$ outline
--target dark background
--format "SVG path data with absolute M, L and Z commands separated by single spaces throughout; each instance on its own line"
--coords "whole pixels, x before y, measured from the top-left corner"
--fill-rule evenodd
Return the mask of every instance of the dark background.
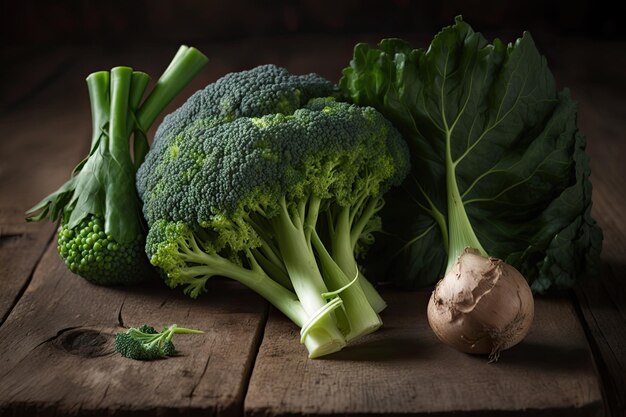
M 29 0 L 1 0 L 1 25 L 2 48 L 9 51 L 24 47 L 75 44 L 103 44 L 123 47 L 129 44 L 150 42 L 163 43 L 197 42 L 233 40 L 253 36 L 283 36 L 292 34 L 379 33 L 389 36 L 413 33 L 432 35 L 443 26 L 452 23 L 454 16 L 461 14 L 475 29 L 489 35 L 494 34 L 511 41 L 524 30 L 530 30 L 537 40 L 553 37 L 578 37 L 592 39 L 624 39 L 624 1 L 576 0 L 542 1 L 538 0 L 506 1 L 457 0 L 451 1 L 426 1 L 392 0 L 388 1 L 328 0 L 289 1 L 283 0 L 229 0 L 225 1 L 195 0 L 162 1 L 156 0 L 69 0 L 59 1 Z
M 611 90 L 626 91 L 625 10 L 626 1 L 590 0 L 497 0 L 458 0 L 440 1 L 392 0 L 384 1 L 362 0 L 97 0 L 0 0 L 0 113 L 14 111 L 49 86 L 53 80 L 79 66 L 76 88 L 84 99 L 82 79 L 93 70 L 124 64 L 155 74 L 164 67 L 180 44 L 196 46 L 210 57 L 211 63 L 206 69 L 208 76 L 203 82 L 214 81 L 227 71 L 242 70 L 264 63 L 274 63 L 294 73 L 315 72 L 337 82 L 342 68 L 348 64 L 355 42 L 367 42 L 373 44 L 386 37 L 402 37 L 417 47 L 425 47 L 442 27 L 453 24 L 455 16 L 460 15 L 477 31 L 482 32 L 488 40 L 498 37 L 506 42 L 514 41 L 525 29 L 531 32 L 539 49 L 546 57 L 560 88 L 583 82 L 598 88 L 606 88 L 606 80 L 611 80 Z M 199 83 L 189 88 L 200 88 Z
M 626 55 L 623 44 L 625 38 L 626 1 L 590 0 L 442 0 L 379 0 L 45 0 L 0 0 L 0 112 L 13 110 L 46 87 L 54 78 L 66 72 L 70 66 L 83 65 L 82 75 L 95 69 L 124 64 L 157 74 L 181 43 L 196 46 L 210 57 L 209 82 L 217 79 L 228 70 L 243 70 L 264 63 L 274 63 L 295 73 L 314 72 L 337 82 L 341 69 L 349 63 L 355 42 L 367 42 L 373 44 L 386 37 L 402 37 L 417 47 L 426 47 L 434 35 L 443 27 L 453 24 L 455 16 L 460 15 L 477 31 L 482 32 L 488 40 L 498 37 L 507 43 L 513 41 L 526 30 L 531 32 L 539 50 L 546 57 L 560 88 L 568 86 L 575 80 L 597 85 L 612 79 L 612 89 L 626 90 Z M 153 62 L 153 66 L 137 66 L 139 62 Z M 594 65 L 580 65 L 583 60 Z

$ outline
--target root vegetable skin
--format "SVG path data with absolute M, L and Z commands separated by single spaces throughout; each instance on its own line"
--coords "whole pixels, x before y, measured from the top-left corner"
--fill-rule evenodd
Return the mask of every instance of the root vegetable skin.
M 496 361 L 501 351 L 510 348 L 523 340 L 530 328 L 534 315 L 534 303 L 532 293 L 526 280 L 516 269 L 499 259 L 482 256 L 470 249 L 466 249 L 437 285 L 430 298 L 427 313 L 430 326 L 441 341 L 463 352 L 478 354 L 489 354 L 490 362 Z

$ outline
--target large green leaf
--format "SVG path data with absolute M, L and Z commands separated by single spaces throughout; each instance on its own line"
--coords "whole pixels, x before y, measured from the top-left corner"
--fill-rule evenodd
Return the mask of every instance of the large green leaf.
M 504 259 L 521 270 L 538 292 L 552 287 L 569 288 L 580 274 L 592 271 L 598 263 L 602 237 L 601 231 L 590 216 L 591 190 L 584 138 L 576 128 L 576 108 L 567 91 L 558 93 L 544 57 L 539 54 L 530 35 L 526 33 L 514 43 L 507 45 L 497 39 L 492 44 L 458 17 L 455 24 L 437 34 L 428 49 L 414 49 L 400 39 L 383 40 L 376 49 L 363 44 L 356 45 L 353 59 L 340 82 L 342 92 L 357 104 L 374 106 L 391 120 L 407 139 L 412 149 L 412 172 L 402 188 L 389 197 L 384 220 L 392 239 L 385 239 L 385 258 L 391 261 L 392 275 L 398 284 L 412 288 L 433 284 L 445 271 L 451 241 L 467 241 L 467 236 L 457 237 L 458 228 L 450 226 L 450 196 L 456 187 L 463 208 L 479 243 L 489 255 Z

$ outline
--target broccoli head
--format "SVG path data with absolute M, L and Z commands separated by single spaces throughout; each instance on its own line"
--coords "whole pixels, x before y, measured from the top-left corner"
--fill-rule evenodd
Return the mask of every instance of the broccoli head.
M 152 263 L 163 271 L 167 282 L 172 287 L 180 285 L 193 297 L 204 291 L 206 280 L 217 275 L 238 280 L 266 298 L 302 328 L 301 336 L 312 358 L 341 349 L 347 342 L 377 329 L 381 324 L 378 313 L 385 305 L 374 288 L 361 275 L 355 260 L 355 252 L 363 253 L 381 224 L 377 214 L 383 205 L 383 192 L 403 180 L 409 169 L 407 146 L 392 125 L 375 109 L 338 102 L 332 97 L 334 85 L 316 75 L 293 76 L 283 69 L 268 64 L 248 71 L 228 75 L 195 94 L 186 104 L 166 118 L 159 128 L 153 146 L 137 174 L 137 184 L 149 230 L 146 249 Z
M 132 284 L 143 281 L 152 271 L 144 252 L 145 238 L 142 233 L 137 234 L 136 238 L 128 243 L 121 243 L 114 239 L 112 235 L 106 233 L 102 216 L 89 215 L 78 223 L 76 227 L 69 227 L 67 223 L 63 223 L 59 231 L 57 243 L 58 252 L 68 268 L 74 273 L 83 277 L 91 282 L 101 285 Z

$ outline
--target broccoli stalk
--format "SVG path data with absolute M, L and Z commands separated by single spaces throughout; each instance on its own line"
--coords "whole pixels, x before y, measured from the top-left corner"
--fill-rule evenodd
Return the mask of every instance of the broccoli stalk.
M 340 294 L 342 302 L 342 309 L 337 312 L 338 327 L 343 330 L 347 342 L 357 339 L 376 330 L 383 324 L 375 308 L 370 302 L 362 286 L 362 278 L 355 263 L 354 279 L 350 280 L 341 268 L 332 257 L 322 242 L 316 231 L 312 228 L 312 242 L 317 252 L 327 285 L 334 290 L 326 294 Z
M 207 280 L 214 276 L 223 276 L 237 281 L 261 295 L 301 328 L 302 342 L 306 347 L 312 359 L 340 350 L 349 342 L 374 331 L 382 325 L 381 319 L 370 304 L 359 282 L 349 279 L 333 259 L 317 234 L 317 221 L 322 200 L 318 197 L 310 196 L 289 204 L 284 196 L 279 198 L 277 213 L 267 218 L 251 215 L 255 220 L 248 219 L 264 244 L 258 249 L 245 248 L 243 259 L 231 259 L 218 253 L 206 239 L 210 239 L 203 231 L 195 232 L 184 223 L 161 220 L 152 225 L 148 243 L 152 263 L 166 272 L 168 285 L 175 287 L 181 285 L 185 287 L 185 292 L 194 298 L 204 291 Z M 273 269 L 268 265 L 273 265 L 274 269 L 286 271 L 288 281 L 281 284 L 282 279 L 274 279 Z M 220 225 L 232 232 L 233 225 L 222 221 Z M 259 209 L 257 214 L 267 215 L 267 209 Z M 353 276 L 358 269 L 353 257 Z M 236 247 L 241 242 L 232 242 Z
M 239 282 L 256 292 L 271 303 L 302 329 L 312 316 L 304 307 L 304 304 L 296 293 L 286 288 L 271 278 L 260 265 L 251 250 L 245 251 L 248 267 L 244 266 L 210 250 L 202 249 L 198 243 L 201 238 L 182 222 L 172 223 L 160 220 L 153 226 L 155 231 L 163 234 L 153 249 L 154 253 L 151 262 L 167 272 L 167 283 L 172 287 L 183 285 L 187 294 L 194 298 L 204 291 L 207 280 L 215 276 L 223 276 Z M 310 322 L 310 331 L 303 341 L 313 358 L 338 350 L 345 345 L 343 337 L 321 316 L 318 321 Z M 321 294 L 326 291 L 321 283 L 319 291 L 311 292 L 300 290 L 302 297 L 309 300 L 306 304 L 311 312 L 315 313 L 326 304 L 321 298 Z M 303 276 L 300 282 L 304 284 L 308 277 Z M 309 273 L 316 274 L 316 270 L 312 267 Z M 315 300 L 316 295 L 321 299 Z M 149 240 L 148 245 L 154 243 Z
M 136 170 L 141 165 L 149 148 L 146 132 L 165 108 L 192 80 L 207 63 L 207 57 L 195 48 L 181 45 L 171 62 L 156 83 L 153 89 L 136 114 L 136 124 L 134 128 L 134 160 Z
M 146 325 L 137 328 L 131 327 L 125 332 L 116 334 L 114 347 L 115 351 L 128 358 L 138 360 L 154 360 L 178 354 L 172 341 L 173 334 L 200 334 L 204 333 L 203 331 L 179 327 L 175 324 L 164 327 L 161 332 L 157 332 L 153 327 Z
M 288 208 L 284 195 L 280 200 L 278 214 L 271 218 L 276 241 L 294 290 L 304 309 L 309 316 L 317 318 L 307 335 L 308 328 L 304 328 L 303 335 L 308 336 L 303 339 L 309 351 L 311 357 L 317 357 L 340 350 L 345 344 L 344 337 L 331 318 L 326 314 L 315 316 L 320 312 L 326 311 L 327 302 L 322 295 L 329 292 L 319 267 L 311 242 L 311 235 L 316 226 L 321 200 L 316 195 L 300 201 Z M 308 341 L 309 338 L 315 340 L 319 338 L 326 341 L 312 350 L 310 345 L 316 342 Z
M 76 166 L 67 182 L 28 211 L 28 221 L 61 220 L 61 227 L 58 236 L 58 251 L 70 270 L 94 283 L 104 285 L 130 284 L 142 281 L 151 275 L 151 269 L 144 253 L 145 227 L 135 186 L 135 172 L 143 161 L 148 146 L 145 133 L 158 115 L 191 80 L 206 63 L 206 57 L 196 49 L 182 46 L 143 104 L 140 104 L 149 80 L 148 74 L 135 71 L 128 67 L 115 67 L 110 72 L 103 71 L 92 73 L 86 79 L 90 100 L 93 131 L 89 155 Z M 134 136 L 134 162 L 131 156 L 130 135 Z
M 376 312 L 379 313 L 386 308 L 386 303 L 359 269 L 355 255 L 362 254 L 373 241 L 372 233 L 381 231 L 380 219 L 376 214 L 382 209 L 384 202 L 382 196 L 376 194 L 372 195 L 364 193 L 356 202 L 346 207 L 341 207 L 327 212 L 331 251 L 333 259 L 346 275 L 350 276 L 356 272 L 359 277 L 359 283 L 369 302 Z M 358 245 L 365 245 L 365 249 Z

